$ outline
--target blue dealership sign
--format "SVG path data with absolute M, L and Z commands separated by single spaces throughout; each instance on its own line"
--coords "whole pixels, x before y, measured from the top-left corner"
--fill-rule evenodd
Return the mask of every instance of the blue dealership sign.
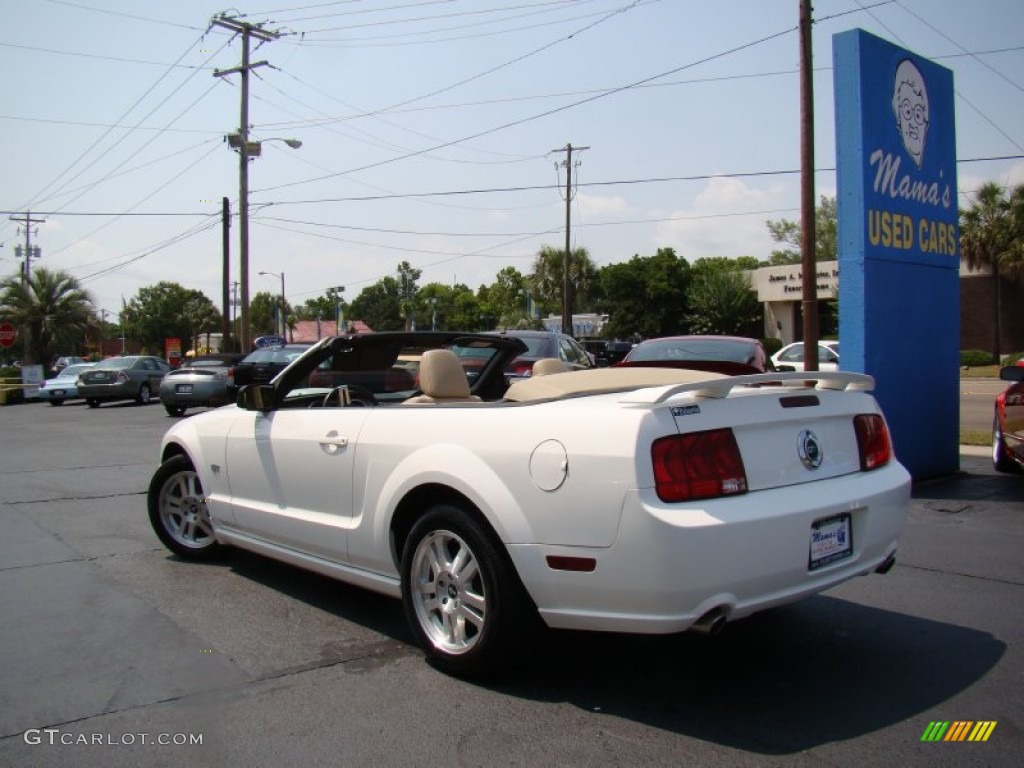
M 957 471 L 959 460 L 959 251 L 953 78 L 950 70 L 859 29 L 837 34 L 833 40 L 837 146 L 837 196 L 839 219 L 839 296 L 842 369 L 867 372 L 876 378 L 876 395 L 888 418 L 898 456 L 917 479 Z

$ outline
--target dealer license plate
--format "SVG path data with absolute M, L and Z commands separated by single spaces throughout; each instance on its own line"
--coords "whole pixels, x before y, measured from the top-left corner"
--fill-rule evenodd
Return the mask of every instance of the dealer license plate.
M 809 559 L 809 570 L 814 570 L 851 556 L 853 551 L 851 516 L 848 512 L 817 521 L 811 525 Z
M 175 387 L 175 392 L 178 394 L 191 394 L 193 390 L 193 384 L 177 384 Z

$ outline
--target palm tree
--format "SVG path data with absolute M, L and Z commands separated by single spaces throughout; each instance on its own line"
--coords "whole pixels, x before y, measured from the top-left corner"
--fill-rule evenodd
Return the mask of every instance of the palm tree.
M 527 278 L 539 303 L 548 313 L 563 305 L 565 250 L 543 245 L 534 262 L 533 271 Z M 585 298 L 591 286 L 596 283 L 597 271 L 586 248 L 577 248 L 570 251 L 569 264 L 569 294 L 565 299 L 567 314 L 571 316 L 576 299 L 580 297 Z M 562 329 L 566 333 L 571 333 L 571 329 Z
M 87 291 L 81 288 L 77 280 L 65 271 L 39 268 L 32 272 L 28 282 L 18 275 L 10 276 L 0 282 L 0 313 L 25 330 L 26 338 L 25 363 L 39 362 L 45 364 L 57 353 L 79 352 L 88 329 L 94 324 L 94 312 L 93 299 Z
M 1003 188 L 994 182 L 988 182 L 979 189 L 970 208 L 960 211 L 960 244 L 962 257 L 969 269 L 989 268 L 993 287 L 993 353 L 996 364 L 1000 361 L 1001 311 L 1000 267 L 1005 255 L 1012 251 L 1013 231 L 1010 202 L 1005 197 Z

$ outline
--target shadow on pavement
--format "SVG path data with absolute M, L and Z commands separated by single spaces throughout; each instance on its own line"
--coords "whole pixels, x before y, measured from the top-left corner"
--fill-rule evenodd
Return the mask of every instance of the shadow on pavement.
M 767 755 L 793 754 L 829 742 L 851 739 L 904 721 L 941 704 L 986 676 L 1006 652 L 1006 645 L 984 632 L 869 607 L 833 597 L 819 596 L 732 623 L 718 636 L 641 636 L 547 631 L 522 665 L 506 676 L 476 683 L 509 696 L 545 702 L 563 702 L 710 742 Z M 380 663 L 421 653 L 413 645 L 399 602 L 246 553 L 235 553 L 230 566 L 239 574 L 385 636 L 391 640 L 380 647 Z
M 709 638 L 695 636 L 647 637 L 552 633 L 552 642 L 514 682 L 492 686 L 505 694 L 544 701 L 561 701 L 721 745 L 768 755 L 792 754 L 827 743 L 855 738 L 893 725 L 931 709 L 977 682 L 997 664 L 1007 646 L 987 633 L 868 607 L 835 598 L 821 596 L 730 624 L 720 636 Z

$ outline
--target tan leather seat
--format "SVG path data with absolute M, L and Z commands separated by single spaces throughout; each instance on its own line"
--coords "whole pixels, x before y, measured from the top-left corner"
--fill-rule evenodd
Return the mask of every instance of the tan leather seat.
M 433 349 L 425 352 L 422 356 L 419 368 L 419 382 L 422 394 L 402 401 L 407 404 L 470 402 L 481 402 L 480 398 L 471 394 L 466 375 L 457 355 L 449 349 Z
M 533 366 L 532 371 L 532 376 L 539 376 L 566 372 L 570 371 L 570 367 L 562 360 L 555 358 L 543 358 L 536 361 Z

